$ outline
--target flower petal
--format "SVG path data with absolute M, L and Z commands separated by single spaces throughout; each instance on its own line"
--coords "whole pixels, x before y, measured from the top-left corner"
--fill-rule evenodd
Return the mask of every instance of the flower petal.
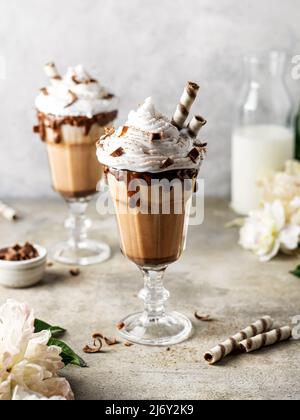
M 288 225 L 285 229 L 284 228 L 280 234 L 280 237 L 281 247 L 284 252 L 294 250 L 298 248 L 299 244 L 300 231 L 300 227 L 296 225 Z

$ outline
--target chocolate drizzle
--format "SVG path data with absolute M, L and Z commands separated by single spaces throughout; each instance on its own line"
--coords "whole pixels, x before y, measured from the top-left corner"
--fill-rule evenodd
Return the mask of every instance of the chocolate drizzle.
M 110 174 L 114 176 L 118 182 L 122 181 L 130 183 L 134 179 L 142 179 L 146 182 L 148 186 L 151 186 L 152 180 L 161 180 L 165 179 L 171 181 L 177 179 L 183 182 L 185 180 L 192 180 L 197 178 L 199 171 L 198 169 L 186 169 L 172 170 L 163 172 L 155 173 L 142 172 L 138 172 L 123 170 L 118 170 L 110 167 L 104 166 L 104 173 L 106 176 Z
M 105 113 L 101 113 L 94 116 L 90 118 L 86 116 L 57 116 L 50 114 L 45 114 L 39 111 L 37 113 L 38 121 L 38 125 L 34 127 L 34 132 L 39 133 L 42 140 L 46 142 L 46 129 L 50 128 L 55 131 L 56 135 L 55 138 L 55 142 L 59 143 L 62 142 L 62 138 L 61 127 L 64 125 L 68 125 L 76 127 L 84 127 L 85 131 L 85 136 L 89 134 L 91 129 L 94 124 L 97 124 L 102 127 L 107 125 L 116 119 L 119 111 L 114 111 Z

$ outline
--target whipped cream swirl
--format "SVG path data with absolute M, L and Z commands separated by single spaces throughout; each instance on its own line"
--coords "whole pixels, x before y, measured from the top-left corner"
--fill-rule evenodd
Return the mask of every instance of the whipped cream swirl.
M 102 137 L 98 144 L 97 155 L 100 162 L 108 167 L 139 172 L 146 172 L 155 173 L 180 169 L 195 169 L 199 168 L 203 157 L 203 149 L 198 141 L 190 137 L 187 130 L 180 131 L 173 125 L 169 119 L 157 111 L 152 101 L 152 98 L 148 98 L 136 111 L 131 111 L 125 125 L 109 135 Z
M 45 114 L 49 114 L 62 117 L 69 116 L 77 117 L 78 116 L 84 116 L 90 118 L 98 114 L 110 112 L 117 110 L 118 106 L 118 99 L 112 95 L 96 80 L 91 77 L 81 65 L 74 67 L 70 67 L 63 78 L 52 78 L 50 86 L 41 90 L 41 92 L 37 98 L 35 103 L 37 110 Z

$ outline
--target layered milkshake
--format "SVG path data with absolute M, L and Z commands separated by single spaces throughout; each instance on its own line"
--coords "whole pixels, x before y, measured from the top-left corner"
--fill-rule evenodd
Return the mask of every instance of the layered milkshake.
M 162 284 L 163 274 L 168 266 L 179 259 L 184 249 L 188 225 L 191 201 L 200 167 L 207 146 L 198 139 L 198 133 L 206 122 L 202 117 L 194 117 L 188 126 L 184 125 L 199 87 L 189 82 L 172 121 L 157 110 L 152 99 L 148 98 L 136 111 L 131 111 L 124 126 L 112 131 L 100 139 L 97 148 L 98 159 L 104 167 L 105 175 L 115 207 L 120 235 L 122 253 L 142 270 L 145 280 L 145 287 L 139 296 L 145 301 L 145 313 L 128 317 L 124 322 L 125 328 L 120 332 L 126 339 L 139 343 L 153 345 L 167 345 L 184 340 L 190 327 L 190 323 L 184 316 L 165 313 L 164 302 L 169 296 Z
M 65 76 L 61 78 L 54 64 L 47 64 L 45 69 L 50 81 L 50 86 L 41 89 L 35 103 L 37 111 L 38 124 L 34 129 L 46 144 L 52 176 L 53 188 L 65 198 L 80 198 L 89 196 L 96 193 L 96 187 L 101 175 L 101 168 L 98 164 L 95 156 L 96 142 L 106 129 L 110 127 L 117 116 L 117 98 L 103 87 L 98 81 L 91 77 L 81 65 L 73 68 L 69 68 Z
M 84 214 L 91 198 L 97 191 L 97 186 L 102 174 L 102 169 L 96 158 L 96 142 L 112 125 L 117 116 L 118 100 L 111 92 L 106 89 L 81 66 L 70 67 L 62 78 L 53 62 L 45 65 L 45 71 L 50 81 L 50 85 L 41 89 L 35 103 L 37 112 L 38 124 L 34 127 L 34 131 L 39 134 L 42 140 L 46 144 L 51 172 L 53 188 L 66 200 L 70 208 L 70 216 L 66 222 L 66 226 L 70 232 L 70 237 L 68 241 L 57 245 L 53 251 L 53 259 L 63 263 L 83 265 L 88 265 L 106 260 L 110 254 L 109 247 L 102 243 L 87 240 L 87 230 L 91 224 Z

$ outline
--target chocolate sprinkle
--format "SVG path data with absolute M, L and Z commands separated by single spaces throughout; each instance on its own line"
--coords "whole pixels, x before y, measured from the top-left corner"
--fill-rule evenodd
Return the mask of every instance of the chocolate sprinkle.
M 197 161 L 200 155 L 200 153 L 197 148 L 194 148 L 189 152 L 188 157 L 195 163 L 197 163 Z
M 78 277 L 80 274 L 81 273 L 79 269 L 72 269 L 71 268 L 70 273 L 73 277 Z
M 209 315 L 201 315 L 197 312 L 196 311 L 194 315 L 197 320 L 204 322 L 211 322 L 212 320 L 211 316 Z
M 70 90 L 69 89 L 68 95 L 69 93 L 70 101 L 65 107 L 66 108 L 67 108 L 73 105 L 78 99 L 77 95 L 73 92 Z
M 123 148 L 121 147 L 119 148 L 112 153 L 111 154 L 112 157 L 120 157 L 125 154 L 125 152 Z
M 129 128 L 128 126 L 125 126 L 121 127 L 117 134 L 118 137 L 123 137 L 127 132 Z
M 170 158 L 169 158 L 165 160 L 160 167 L 160 169 L 165 169 L 173 165 L 174 163 L 174 161 Z
M 163 139 L 163 133 L 161 132 L 159 133 L 151 133 L 150 137 L 151 141 L 159 141 Z
M 125 326 L 124 322 L 121 322 L 116 325 L 117 329 L 121 331 L 122 330 L 123 330 Z
M 46 96 L 49 96 L 49 93 L 47 88 L 42 88 L 41 91 L 42 94 Z

